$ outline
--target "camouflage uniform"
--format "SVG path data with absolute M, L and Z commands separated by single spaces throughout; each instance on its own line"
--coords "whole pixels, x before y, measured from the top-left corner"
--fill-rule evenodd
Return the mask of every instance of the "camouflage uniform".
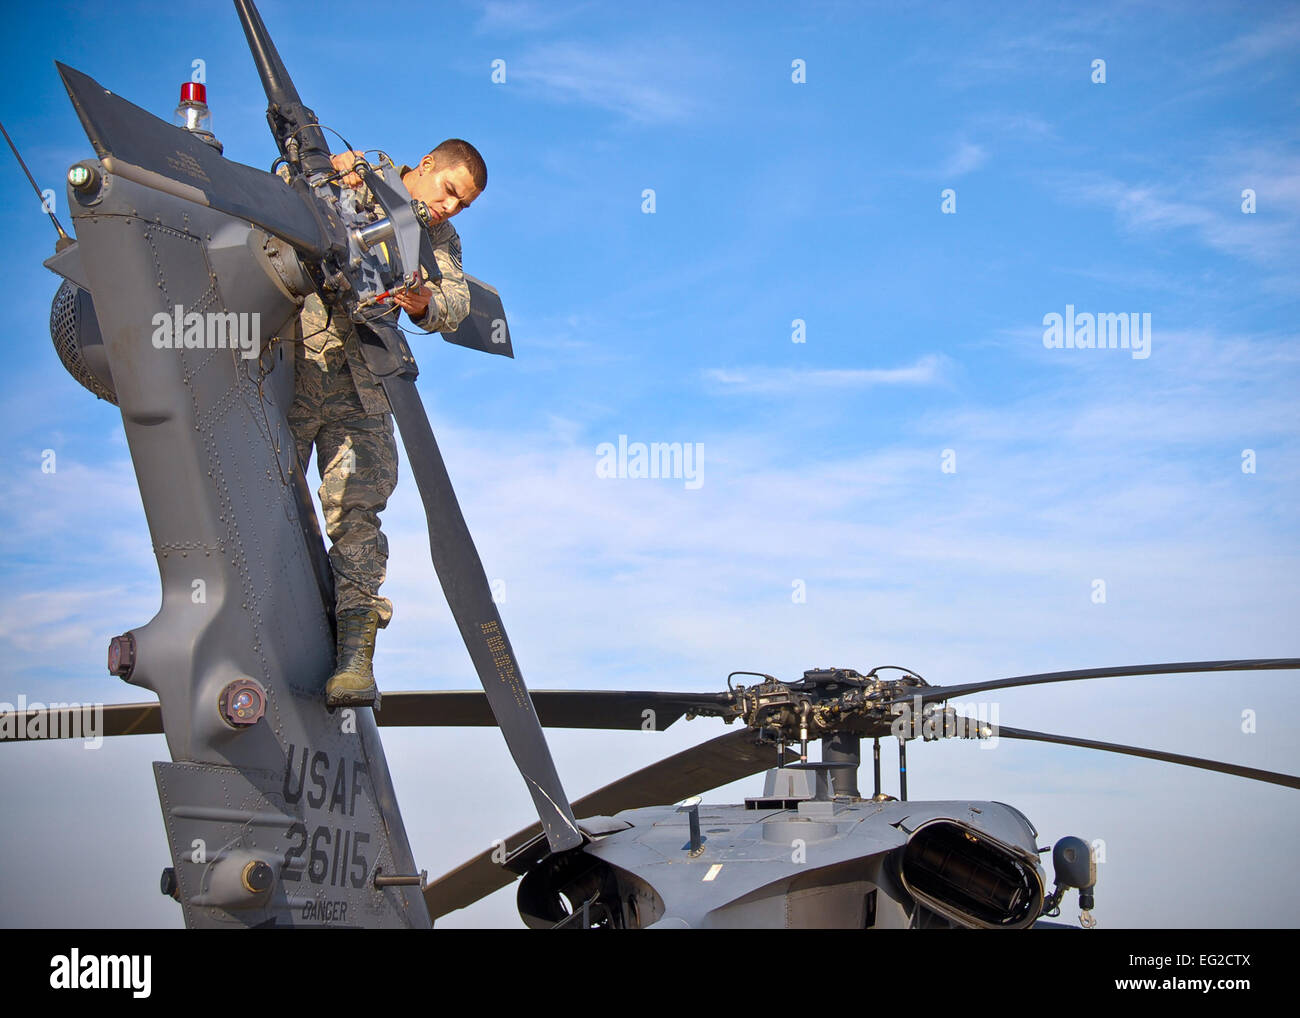
M 331 548 L 329 554 L 335 581 L 336 613 L 358 608 L 377 611 L 381 629 L 392 619 L 392 603 L 377 593 L 385 578 L 388 546 L 378 519 L 397 483 L 398 459 L 390 406 L 380 384 L 364 364 L 353 325 L 337 309 L 328 323 L 323 303 L 314 295 L 307 300 L 300 317 L 302 339 L 295 367 L 295 400 L 287 416 L 304 470 L 315 443 L 322 484 L 318 490 Z M 444 220 L 428 227 L 442 281 L 429 284 L 432 294 L 426 315 L 413 323 L 428 332 L 453 331 L 469 312 L 469 293 L 461 267 L 461 249 L 458 233 Z M 370 198 L 363 188 L 362 201 Z

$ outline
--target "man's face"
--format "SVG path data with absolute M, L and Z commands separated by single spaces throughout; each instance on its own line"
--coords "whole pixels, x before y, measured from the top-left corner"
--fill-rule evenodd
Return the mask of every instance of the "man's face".
M 443 168 L 435 168 L 433 157 L 426 155 L 419 165 L 404 181 L 413 198 L 423 201 L 428 208 L 434 221 L 441 221 L 451 218 L 470 206 L 480 193 L 475 186 L 469 170 L 464 164 Z

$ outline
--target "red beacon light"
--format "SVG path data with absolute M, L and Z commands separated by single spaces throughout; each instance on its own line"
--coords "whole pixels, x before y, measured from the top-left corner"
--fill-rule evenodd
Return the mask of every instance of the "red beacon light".
M 205 84 L 191 81 L 182 84 L 179 104 L 175 112 L 175 121 L 176 125 L 196 135 L 219 152 L 223 151 L 223 146 L 212 133 L 210 112 L 207 104 Z

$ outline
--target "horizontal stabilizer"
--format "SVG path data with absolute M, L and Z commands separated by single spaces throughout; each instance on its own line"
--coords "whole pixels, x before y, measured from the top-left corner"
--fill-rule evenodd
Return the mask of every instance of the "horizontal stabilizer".
M 60 75 L 92 145 L 108 172 L 235 216 L 260 227 L 318 259 L 325 252 L 319 224 L 301 197 L 277 176 L 227 159 L 189 131 L 172 125 L 107 90 L 82 72 L 56 62 Z

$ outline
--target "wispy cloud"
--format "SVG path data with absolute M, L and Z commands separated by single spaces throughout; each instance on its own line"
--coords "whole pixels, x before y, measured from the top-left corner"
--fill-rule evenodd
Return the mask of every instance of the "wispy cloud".
M 901 368 L 837 369 L 764 368 L 730 369 L 710 369 L 705 372 L 706 379 L 732 392 L 775 394 L 796 393 L 819 389 L 853 389 L 897 385 L 930 385 L 943 383 L 950 361 L 944 355 L 925 355 L 913 364 Z
M 591 3 L 564 4 L 556 3 L 540 3 L 533 0 L 487 0 L 482 6 L 481 17 L 475 29 L 481 32 L 534 32 L 547 29 L 591 8 Z
M 696 63 L 692 60 L 667 52 L 663 44 L 649 52 L 643 44 L 624 43 L 604 46 L 590 43 L 560 42 L 541 46 L 510 63 L 509 80 L 529 87 L 548 100 L 594 106 L 642 123 L 659 123 L 683 120 L 700 110 L 699 91 L 679 76 Z
M 940 171 L 940 175 L 948 178 L 960 176 L 973 171 L 986 163 L 989 157 L 987 150 L 980 145 L 963 141 L 945 163 Z
M 995 132 L 1015 137 L 1029 137 L 1044 138 L 1056 135 L 1055 128 L 1046 120 L 1033 113 L 1013 113 L 986 112 L 975 115 L 970 122 L 981 130 Z
M 1300 180 L 1300 160 L 1291 160 L 1291 168 L 1271 166 L 1268 176 L 1256 177 L 1243 169 L 1234 180 L 1214 179 L 1204 170 L 1197 172 L 1197 181 L 1179 180 L 1159 185 L 1151 183 L 1131 183 L 1103 175 L 1072 175 L 1057 177 L 1057 189 L 1066 199 L 1109 207 L 1124 227 L 1135 232 L 1189 230 L 1206 245 L 1221 252 L 1256 262 L 1269 262 L 1286 255 L 1294 256 L 1297 249 L 1296 216 L 1292 206 Z M 1249 187 L 1256 190 L 1257 201 L 1274 200 L 1272 215 L 1242 213 L 1240 192 Z
M 1300 12 L 1293 9 L 1273 19 L 1268 24 L 1241 34 L 1225 43 L 1208 69 L 1212 73 L 1226 73 L 1300 48 Z

